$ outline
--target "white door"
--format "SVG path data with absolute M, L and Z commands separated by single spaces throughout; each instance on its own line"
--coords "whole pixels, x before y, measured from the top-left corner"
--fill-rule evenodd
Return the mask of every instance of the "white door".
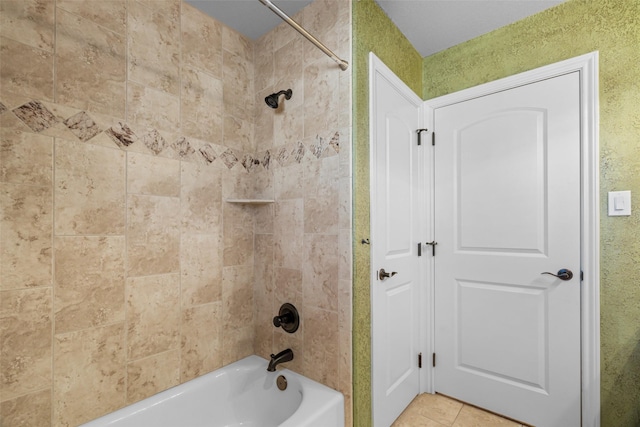
M 419 331 L 420 259 L 417 253 L 421 235 L 419 218 L 421 201 L 424 193 L 420 182 L 421 170 L 421 147 L 417 146 L 417 130 L 420 124 L 422 101 L 382 64 L 376 57 L 370 54 L 371 128 L 371 258 L 372 374 L 373 418 L 375 427 L 388 427 L 419 392 L 418 356 L 419 352 Z M 381 270 L 386 270 L 390 277 L 380 279 Z
M 536 426 L 579 426 L 581 414 L 580 314 L 581 261 L 580 256 L 580 135 L 579 72 L 569 74 L 444 107 L 435 110 L 435 228 L 437 247 L 435 274 L 435 391 Z M 572 270 L 574 278 L 562 280 L 542 272 L 556 273 L 562 269 Z

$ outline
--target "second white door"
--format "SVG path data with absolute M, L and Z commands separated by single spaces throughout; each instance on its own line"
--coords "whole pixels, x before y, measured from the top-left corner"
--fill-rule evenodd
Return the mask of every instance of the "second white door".
M 435 391 L 536 426 L 580 426 L 580 390 L 580 135 L 579 76 L 577 72 L 441 108 L 435 109 L 435 230 L 438 243 L 435 272 Z M 558 274 L 562 269 L 570 270 L 574 276 L 566 281 L 546 273 Z

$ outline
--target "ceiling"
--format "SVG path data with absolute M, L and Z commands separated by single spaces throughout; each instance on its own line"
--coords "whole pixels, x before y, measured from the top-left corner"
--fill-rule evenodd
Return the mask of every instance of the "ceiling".
M 438 52 L 559 4 L 567 0 L 375 0 L 423 57 Z M 255 40 L 282 22 L 277 16 L 257 0 L 185 0 L 189 3 L 250 38 Z M 272 0 L 274 4 L 291 16 L 313 1 L 311 0 Z

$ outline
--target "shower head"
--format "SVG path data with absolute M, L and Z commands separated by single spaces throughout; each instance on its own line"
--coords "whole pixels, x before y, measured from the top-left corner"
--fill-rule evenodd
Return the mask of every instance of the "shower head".
M 266 97 L 265 96 L 265 101 L 268 106 L 275 109 L 278 108 L 278 99 L 280 95 L 285 95 L 285 99 L 288 100 L 292 97 L 292 91 L 293 90 L 290 89 L 286 90 L 282 90 L 276 93 L 274 93 Z

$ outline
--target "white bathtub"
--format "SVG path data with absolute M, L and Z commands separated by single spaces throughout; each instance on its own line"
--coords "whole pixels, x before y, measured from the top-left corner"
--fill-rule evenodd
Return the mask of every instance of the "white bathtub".
M 274 372 L 267 372 L 268 361 L 257 356 L 250 356 L 244 359 L 104 416 L 83 425 L 87 427 L 284 427 L 344 427 L 344 398 L 342 394 L 325 386 L 286 369 Z M 283 392 L 277 388 L 276 379 L 281 375 L 287 379 L 287 387 Z

